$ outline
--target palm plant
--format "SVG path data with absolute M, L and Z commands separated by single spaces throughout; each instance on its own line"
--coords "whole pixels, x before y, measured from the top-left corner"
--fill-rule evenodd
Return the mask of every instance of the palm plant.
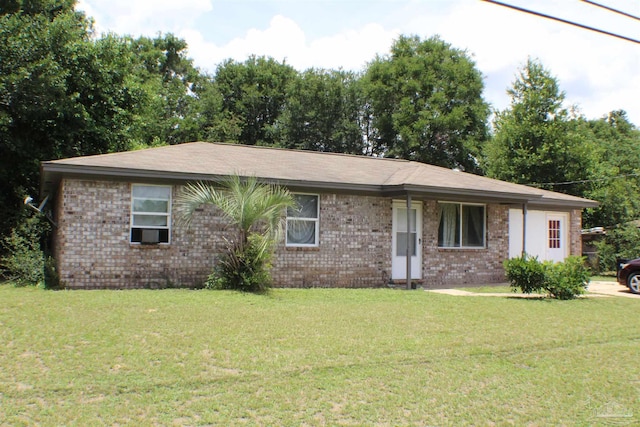
M 270 263 L 276 244 L 282 236 L 285 222 L 283 214 L 288 207 L 295 207 L 295 201 L 288 190 L 278 186 L 259 183 L 256 177 L 242 178 L 235 175 L 226 179 L 218 189 L 212 184 L 200 182 L 187 185 L 184 190 L 176 199 L 177 218 L 179 222 L 186 226 L 190 225 L 197 208 L 204 204 L 214 205 L 219 208 L 223 216 L 235 229 L 235 238 L 227 238 L 227 251 L 217 264 L 216 268 L 207 282 L 207 287 L 218 288 L 230 288 L 251 291 L 264 291 L 270 284 L 271 278 L 269 273 Z

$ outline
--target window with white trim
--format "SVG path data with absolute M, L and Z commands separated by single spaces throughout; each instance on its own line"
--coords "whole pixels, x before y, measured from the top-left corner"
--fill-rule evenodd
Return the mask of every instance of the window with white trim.
M 551 249 L 561 249 L 561 220 L 551 219 L 548 222 L 548 247 Z
M 170 216 L 171 208 L 171 186 L 133 184 L 132 189 L 131 208 L 130 239 L 131 243 L 153 244 L 164 243 L 169 243 L 170 227 L 171 220 Z
M 485 205 L 477 204 L 451 203 L 438 203 L 439 207 L 439 213 L 438 246 L 442 248 L 481 248 L 485 247 L 486 211 Z
M 315 194 L 292 194 L 297 206 L 287 209 L 286 228 L 286 246 L 318 246 L 319 238 L 319 196 Z

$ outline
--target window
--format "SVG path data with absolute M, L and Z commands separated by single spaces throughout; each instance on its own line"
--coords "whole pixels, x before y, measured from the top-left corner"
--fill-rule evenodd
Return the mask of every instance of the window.
M 293 194 L 297 207 L 287 209 L 287 225 L 286 246 L 318 246 L 319 226 L 319 196 L 307 194 Z
M 550 249 L 561 249 L 561 229 L 560 220 L 548 220 L 548 244 Z
M 131 213 L 131 226 L 130 239 L 132 243 L 152 244 L 163 243 L 169 243 L 170 214 L 171 198 L 171 187 L 167 186 L 149 185 L 133 185 L 132 190 Z
M 409 212 L 411 224 L 411 228 L 408 234 L 407 231 L 407 211 L 406 207 L 397 207 L 396 210 L 396 256 L 401 257 L 406 257 L 407 253 L 407 237 L 409 237 L 410 255 L 412 256 L 416 256 L 416 243 L 418 239 L 416 228 L 417 222 L 416 209 L 412 208 Z
M 438 246 L 446 248 L 480 248 L 485 247 L 485 205 L 454 203 L 439 203 L 439 212 L 440 218 L 438 234 Z

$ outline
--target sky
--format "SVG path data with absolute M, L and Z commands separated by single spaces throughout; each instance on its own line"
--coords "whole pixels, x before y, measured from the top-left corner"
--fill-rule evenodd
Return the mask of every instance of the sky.
M 496 111 L 508 108 L 510 101 L 507 91 L 528 58 L 538 59 L 557 79 L 566 96 L 566 107 L 578 106 L 578 111 L 590 119 L 599 118 L 614 110 L 625 110 L 633 123 L 640 127 L 640 44 L 589 31 L 478 0 L 118 0 L 79 0 L 77 8 L 93 18 L 97 34 L 112 32 L 123 35 L 156 37 L 159 33 L 172 33 L 188 42 L 188 55 L 201 70 L 213 74 L 220 63 L 229 58 L 242 62 L 252 54 L 268 56 L 287 63 L 301 71 L 312 67 L 361 71 L 378 55 L 387 55 L 393 42 L 401 35 L 417 35 L 424 39 L 437 35 L 455 48 L 466 50 L 484 77 L 484 98 Z M 614 13 L 578 0 L 501 0 L 507 3 L 640 40 L 640 21 Z M 595 0 L 600 3 L 640 17 L 640 0 Z

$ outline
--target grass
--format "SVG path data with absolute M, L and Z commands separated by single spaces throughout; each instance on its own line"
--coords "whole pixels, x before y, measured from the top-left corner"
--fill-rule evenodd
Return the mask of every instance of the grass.
M 500 285 L 494 286 L 488 285 L 486 286 L 480 286 L 462 287 L 456 288 L 461 290 L 473 293 L 513 293 L 522 294 L 518 291 L 514 293 L 513 288 L 507 285 Z
M 634 424 L 640 422 L 640 372 L 637 365 L 640 330 L 634 326 L 638 311 L 637 301 L 625 298 L 591 298 L 569 301 L 453 297 L 420 291 L 377 290 L 276 290 L 265 296 L 217 291 L 47 291 L 3 285 L 0 290 L 0 423 L 11 425 L 356 425 L 389 426 L 416 425 L 598 425 L 608 415 L 630 415 Z
M 617 279 L 615 273 L 612 276 L 611 274 L 605 275 L 601 275 L 593 276 L 591 277 L 591 281 L 595 281 L 612 282 L 617 282 Z

